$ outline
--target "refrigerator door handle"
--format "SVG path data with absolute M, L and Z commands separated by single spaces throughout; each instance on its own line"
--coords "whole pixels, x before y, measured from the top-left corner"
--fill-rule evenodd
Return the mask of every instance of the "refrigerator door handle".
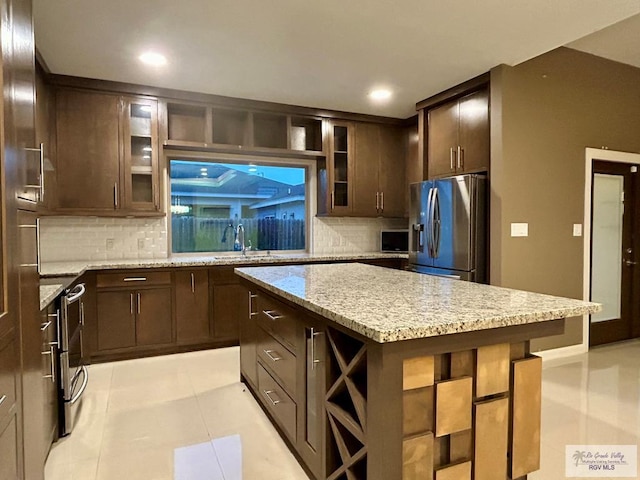
M 437 186 L 434 190 L 432 211 L 433 247 L 434 254 L 433 255 L 434 258 L 438 258 L 440 250 L 441 227 L 440 208 L 440 200 Z
M 432 256 L 431 231 L 431 213 L 433 192 L 433 188 L 430 188 L 429 190 L 427 202 L 426 215 L 425 229 L 426 241 L 427 252 L 430 258 Z
M 431 189 L 429 203 L 428 216 L 429 230 L 428 234 L 429 246 L 429 254 L 431 258 L 437 258 L 436 245 L 436 238 L 435 234 L 436 230 L 435 221 L 435 211 L 437 196 L 437 188 L 435 187 Z

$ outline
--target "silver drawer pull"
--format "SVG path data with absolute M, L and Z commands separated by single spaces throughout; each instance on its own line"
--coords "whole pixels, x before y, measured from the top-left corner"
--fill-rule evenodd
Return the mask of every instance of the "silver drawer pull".
M 5 396 L 4 394 L 1 398 L 0 396 L 0 405 L 2 405 L 5 401 L 7 398 L 6 394 Z
M 282 360 L 282 358 L 278 356 L 274 356 L 271 354 L 274 353 L 277 355 L 277 352 L 273 350 L 263 350 L 263 351 L 272 361 L 276 362 Z
M 278 314 L 278 312 L 274 310 L 263 310 L 263 314 L 265 314 L 270 320 L 274 321 L 278 319 L 284 318 L 284 315 L 282 315 Z
M 123 279 L 124 282 L 145 281 L 148 279 L 145 277 L 128 277 Z
M 41 326 L 41 331 L 43 331 L 47 330 L 52 323 L 52 321 L 47 321 L 46 323 L 42 323 Z
M 274 406 L 282 402 L 278 399 L 276 400 L 274 400 L 270 395 L 274 393 L 276 393 L 272 390 L 264 390 L 263 393 Z

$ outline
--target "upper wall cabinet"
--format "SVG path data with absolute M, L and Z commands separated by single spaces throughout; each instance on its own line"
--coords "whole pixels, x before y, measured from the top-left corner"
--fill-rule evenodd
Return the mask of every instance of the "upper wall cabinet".
M 489 94 L 488 89 L 483 89 L 457 99 L 450 101 L 428 111 L 428 177 L 432 178 L 465 173 L 479 172 L 488 170 L 490 158 L 489 107 Z
M 323 215 L 371 217 L 403 217 L 405 210 L 405 132 L 400 127 L 360 122 L 331 121 L 328 125 L 328 153 L 326 161 L 320 162 L 318 174 L 318 214 Z
M 165 111 L 166 123 L 163 127 L 163 143 L 165 147 L 181 149 L 210 150 L 266 153 L 273 152 L 300 155 L 310 155 L 315 156 L 323 154 L 322 125 L 322 118 L 289 115 L 285 113 L 261 112 L 200 104 L 177 103 L 169 101 L 161 105 Z
M 159 203 L 157 120 L 157 102 L 151 99 L 121 96 L 71 89 L 59 89 L 56 94 L 56 193 L 55 212 L 65 214 L 112 215 L 159 214 Z

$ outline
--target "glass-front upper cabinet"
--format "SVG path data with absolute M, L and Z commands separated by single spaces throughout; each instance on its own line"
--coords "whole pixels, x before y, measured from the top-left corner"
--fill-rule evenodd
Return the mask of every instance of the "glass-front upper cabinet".
M 126 207 L 131 210 L 154 211 L 159 210 L 158 173 L 158 110 L 157 101 L 143 98 L 123 98 L 123 141 L 124 150 L 123 175 L 123 201 Z
M 349 213 L 351 209 L 352 173 L 353 151 L 353 125 L 347 122 L 332 122 L 330 134 L 331 147 L 330 152 L 330 213 L 339 214 Z

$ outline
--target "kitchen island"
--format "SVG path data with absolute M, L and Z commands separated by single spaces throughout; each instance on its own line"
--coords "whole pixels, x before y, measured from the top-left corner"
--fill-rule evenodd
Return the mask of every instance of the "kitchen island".
M 409 480 L 414 479 L 518 479 L 539 468 L 541 380 L 541 359 L 529 353 L 529 339 L 564 333 L 564 318 L 592 313 L 600 306 L 586 302 L 359 264 L 336 264 L 239 268 L 235 270 L 249 290 L 248 318 L 241 324 L 241 375 L 308 472 L 317 479 Z

